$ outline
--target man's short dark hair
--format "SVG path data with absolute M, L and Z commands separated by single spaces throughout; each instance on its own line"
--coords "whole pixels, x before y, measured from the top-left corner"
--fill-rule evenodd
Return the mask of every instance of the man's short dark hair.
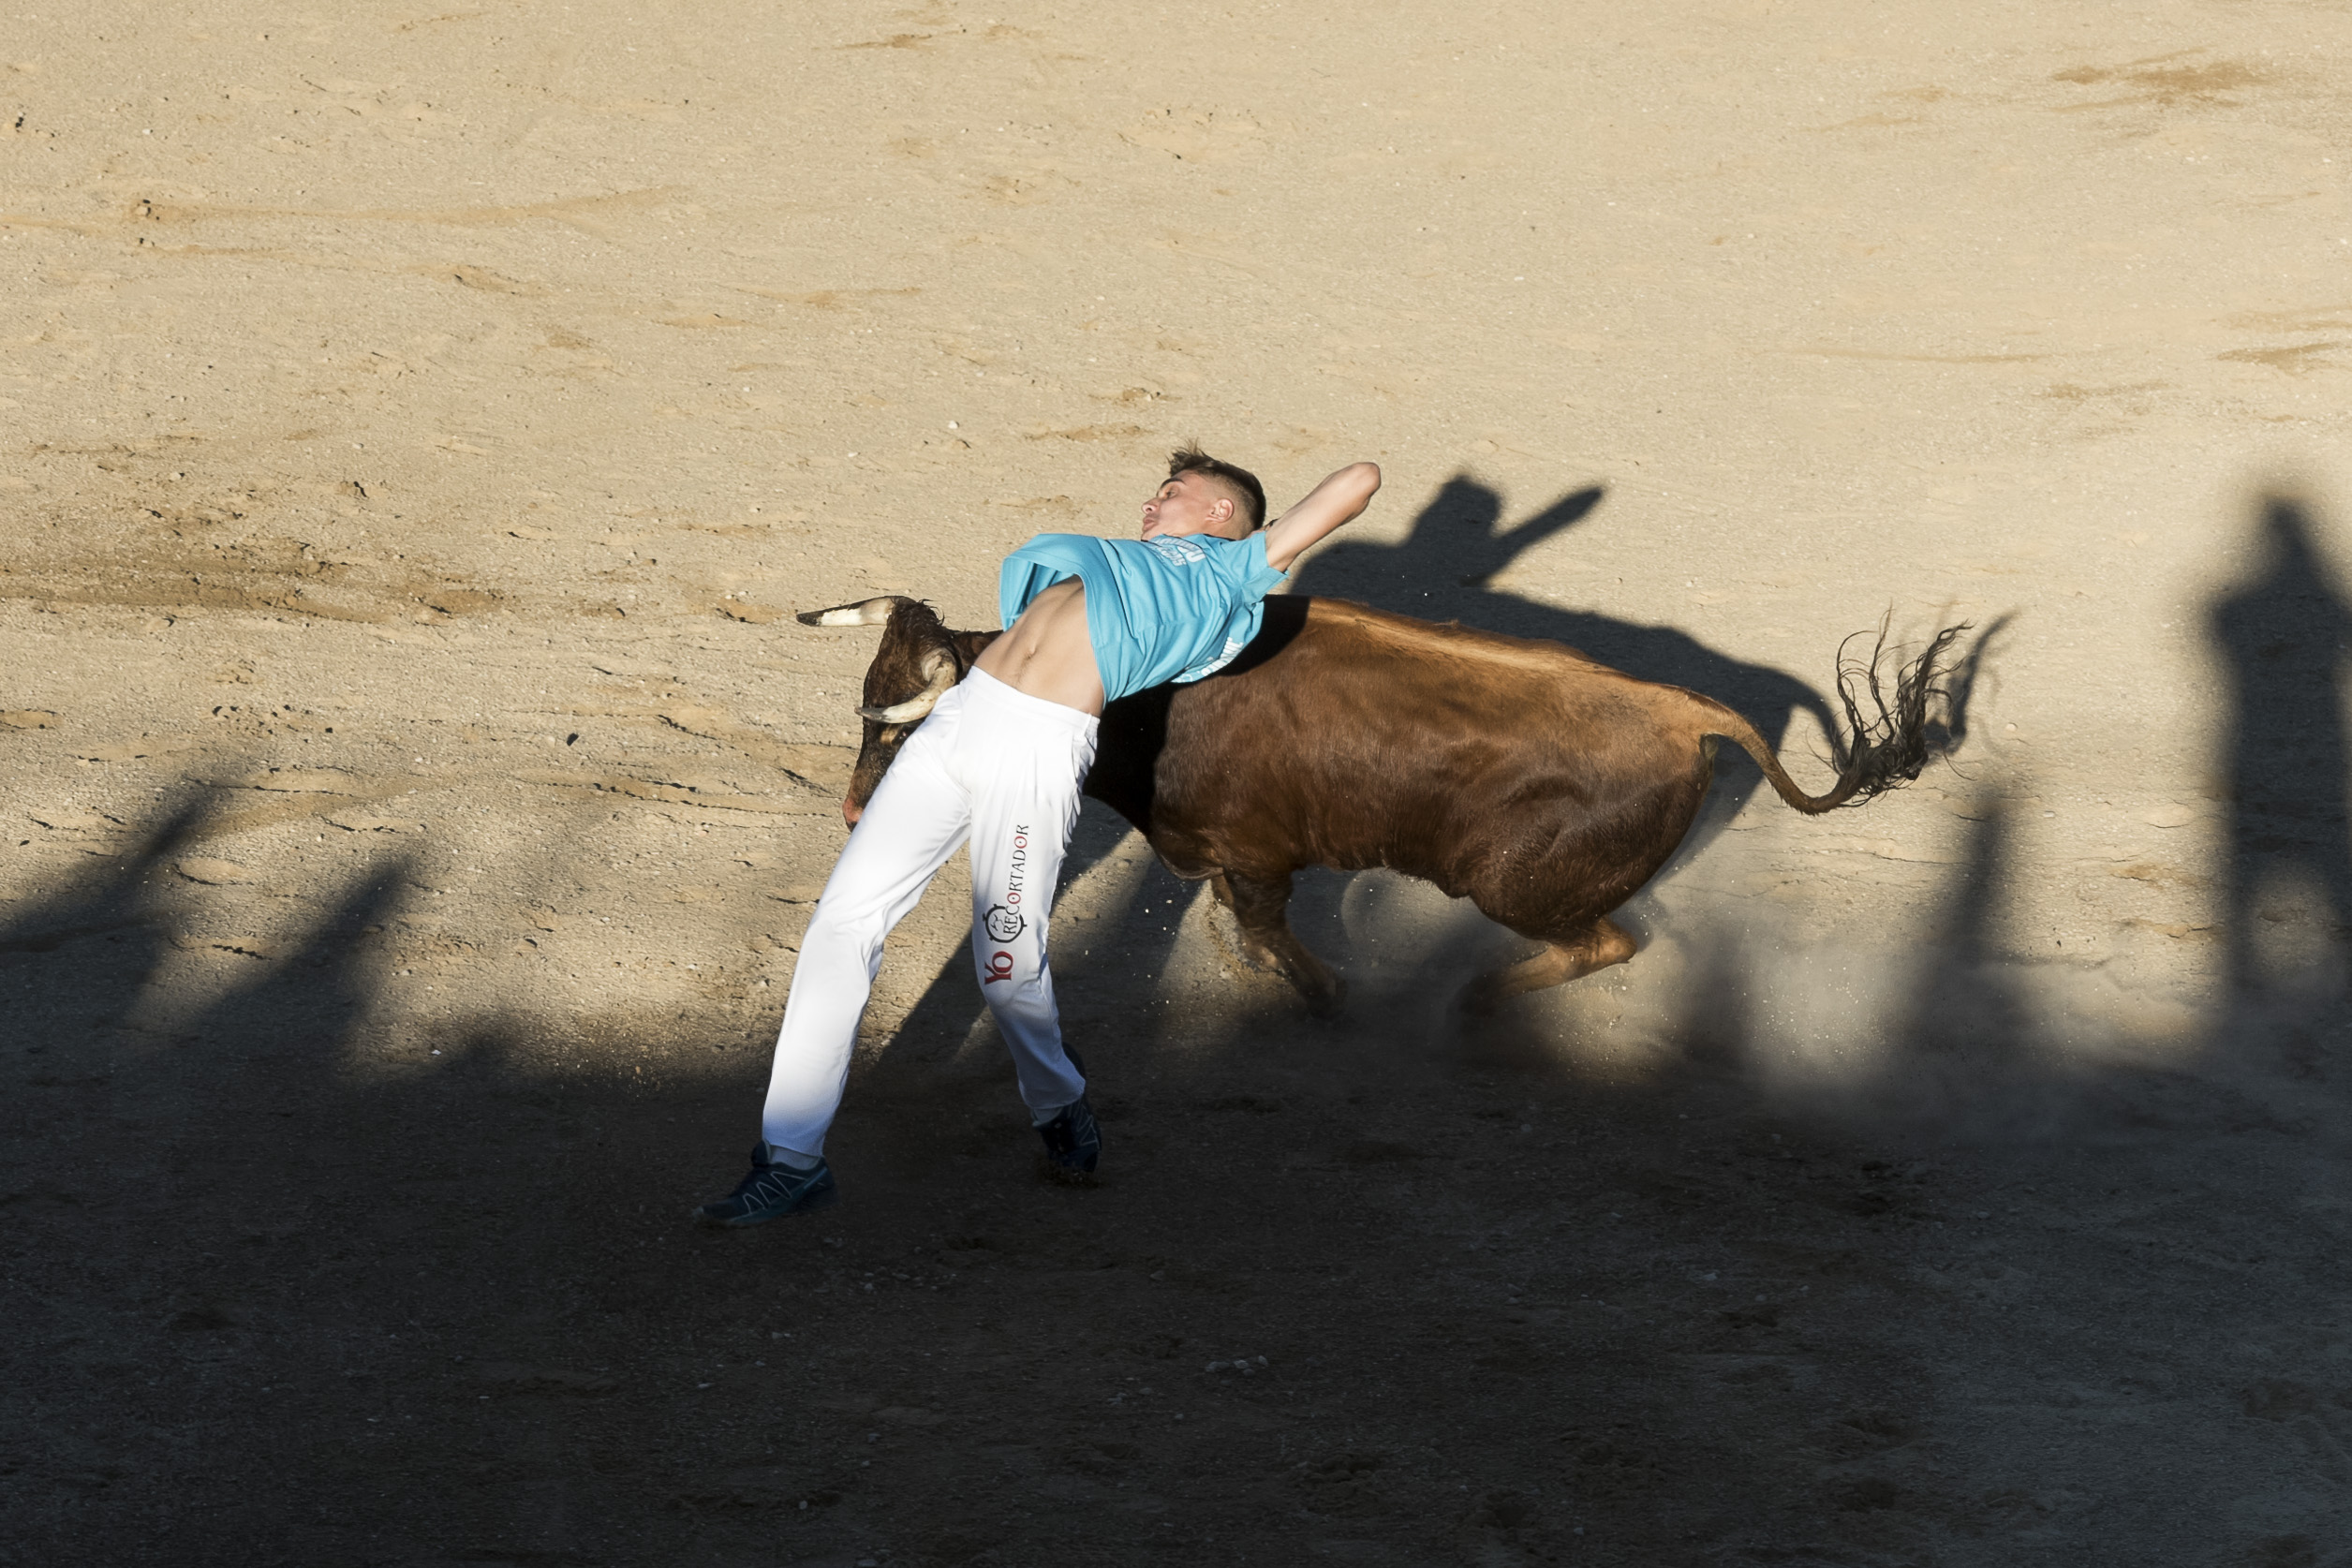
M 1253 531 L 1265 525 L 1265 499 L 1263 486 L 1255 475 L 1238 466 L 1214 458 L 1200 450 L 1196 443 L 1189 443 L 1171 454 L 1168 478 L 1173 480 L 1188 472 L 1206 474 L 1230 484 L 1241 493 L 1241 509 Z

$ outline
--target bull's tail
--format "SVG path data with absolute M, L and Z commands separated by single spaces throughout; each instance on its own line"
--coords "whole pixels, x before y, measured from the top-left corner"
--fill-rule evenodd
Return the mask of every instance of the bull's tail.
M 1796 783 L 1753 725 L 1729 708 L 1711 703 L 1707 732 L 1733 741 L 1754 761 L 1781 797 L 1799 812 L 1817 815 L 1844 805 L 1856 804 L 1917 777 L 1931 755 L 1930 703 L 1949 697 L 1940 681 L 1948 671 L 1950 650 L 1969 627 L 1966 623 L 1939 630 L 1917 657 L 1896 667 L 1890 696 L 1880 670 L 1886 653 L 1886 623 L 1883 620 L 1868 659 L 1852 658 L 1841 645 L 1836 687 L 1848 721 L 1846 737 L 1831 736 L 1842 764 L 1834 786 L 1820 796 L 1808 795 Z M 1858 699 L 1866 693 L 1875 714 L 1866 720 Z

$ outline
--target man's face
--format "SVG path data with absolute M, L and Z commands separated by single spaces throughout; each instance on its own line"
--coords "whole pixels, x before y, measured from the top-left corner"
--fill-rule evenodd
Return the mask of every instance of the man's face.
M 1229 490 L 1215 478 L 1192 470 L 1167 480 L 1144 505 L 1142 539 L 1209 533 L 1231 539 L 1243 539 L 1250 531 Z

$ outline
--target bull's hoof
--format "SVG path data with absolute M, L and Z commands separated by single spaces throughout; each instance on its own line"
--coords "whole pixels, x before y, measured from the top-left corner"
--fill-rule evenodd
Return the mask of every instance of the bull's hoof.
M 1467 983 L 1456 995 L 1455 1005 L 1465 1017 L 1487 1018 L 1495 1014 L 1502 1003 L 1514 993 L 1495 984 L 1491 979 L 1483 978 Z
M 1347 996 L 1347 984 L 1338 976 L 1329 976 L 1325 984 L 1320 987 L 1303 984 L 1298 986 L 1307 1004 L 1310 1015 L 1320 1020 L 1330 1020 L 1338 1017 L 1343 1011 Z

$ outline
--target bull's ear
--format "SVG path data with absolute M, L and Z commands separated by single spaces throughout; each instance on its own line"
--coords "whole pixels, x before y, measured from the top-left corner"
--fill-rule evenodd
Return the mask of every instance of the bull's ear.
M 877 626 L 886 624 L 898 605 L 911 601 L 904 596 L 886 595 L 821 610 L 802 613 L 795 617 L 801 624 L 813 627 Z

